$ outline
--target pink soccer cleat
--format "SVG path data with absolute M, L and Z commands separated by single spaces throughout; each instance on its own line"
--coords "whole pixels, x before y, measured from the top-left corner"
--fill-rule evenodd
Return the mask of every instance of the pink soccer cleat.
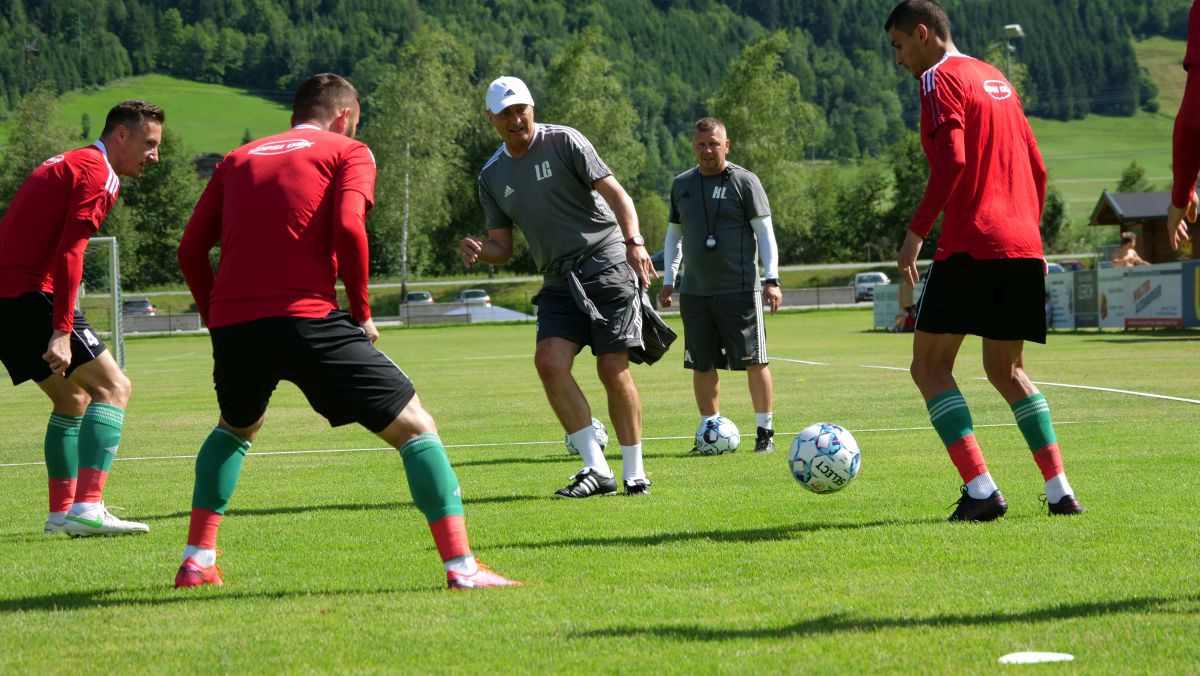
M 452 571 L 447 572 L 448 588 L 460 590 L 493 587 L 521 586 L 521 582 L 506 578 L 494 572 L 481 562 L 478 562 L 478 570 L 473 575 L 466 575 Z
M 193 558 L 189 557 L 181 565 L 175 578 L 175 588 L 203 586 L 205 584 L 211 584 L 217 586 L 223 586 L 222 573 L 218 565 L 207 567 L 200 566 Z

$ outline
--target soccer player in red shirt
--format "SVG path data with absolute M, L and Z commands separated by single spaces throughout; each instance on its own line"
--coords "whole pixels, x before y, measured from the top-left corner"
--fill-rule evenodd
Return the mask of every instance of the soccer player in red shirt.
M 0 313 L 6 324 L 0 335 L 0 356 L 15 386 L 32 379 L 53 402 L 44 444 L 50 503 L 43 533 L 81 536 L 143 533 L 149 530 L 145 524 L 118 519 L 107 510 L 101 496 L 118 447 L 131 383 L 76 306 L 76 292 L 82 276 L 84 250 L 114 204 L 120 188 L 119 176 L 140 176 L 146 164 L 157 162 L 164 115 L 161 107 L 131 99 L 114 106 L 108 114 L 100 139 L 91 145 L 51 157 L 35 168 L 20 186 L 0 223 Z
M 1045 267 L 1039 227 L 1047 180 L 1043 161 L 1015 91 L 999 71 L 988 64 L 959 53 L 953 44 L 947 12 L 933 0 L 906 0 L 895 7 L 885 24 L 898 63 L 921 82 L 921 140 L 932 170 L 924 196 L 911 222 L 897 261 L 902 275 L 911 287 L 919 280 L 915 260 L 939 213 L 944 213 L 942 228 L 917 314 L 911 373 L 926 402 L 930 417 L 963 481 L 962 494 L 950 520 L 986 521 L 1002 517 L 1008 506 L 989 472 L 973 432 L 971 415 L 951 371 L 966 333 L 982 336 L 984 368 L 990 382 L 1006 400 L 1044 478 L 1050 514 L 1074 514 L 1082 511 L 1066 478 L 1047 403 L 1024 372 L 1023 341 L 1045 342 Z
M 374 201 L 375 161 L 368 147 L 353 139 L 360 113 L 356 89 L 337 74 L 319 74 L 303 82 L 294 98 L 291 130 L 244 145 L 228 154 L 216 169 L 186 227 L 178 252 L 183 273 L 211 336 L 220 420 L 198 453 L 188 541 L 175 581 L 177 588 L 223 583 L 216 561 L 216 532 L 237 482 L 245 456 L 263 421 L 270 397 L 280 379 L 294 382 L 314 408 L 334 426 L 357 422 L 399 449 L 415 505 L 425 514 L 452 589 L 519 585 L 489 570 L 473 557 L 467 538 L 460 488 L 430 414 L 423 409 L 406 374 L 373 345 L 379 335 L 367 305 L 368 249 L 365 218 Z M 351 306 L 348 314 L 338 309 L 334 283 L 340 274 Z M 208 253 L 219 241 L 221 259 L 214 277 Z
M 1175 123 L 1173 137 L 1173 179 L 1171 203 L 1169 209 L 1167 226 L 1173 248 L 1177 250 L 1183 240 L 1189 239 L 1187 221 L 1196 222 L 1198 201 L 1195 188 L 1200 168 L 1200 70 L 1192 67 L 1200 64 L 1200 1 L 1195 1 L 1189 15 L 1187 47 L 1183 64 L 1187 74 L 1184 96 Z

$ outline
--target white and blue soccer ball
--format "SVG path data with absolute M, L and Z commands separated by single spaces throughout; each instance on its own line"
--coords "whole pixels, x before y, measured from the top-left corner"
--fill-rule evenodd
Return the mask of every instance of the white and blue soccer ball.
M 605 449 L 609 439 L 607 431 L 602 422 L 595 418 L 592 418 L 592 426 L 596 432 L 596 436 L 602 452 Z M 579 450 L 574 446 L 569 433 L 565 433 L 564 438 L 565 444 L 570 455 L 580 456 Z
M 702 421 L 695 435 L 695 448 L 699 454 L 709 456 L 735 452 L 740 444 L 740 434 L 736 425 L 729 419 L 722 416 L 712 416 Z
M 788 455 L 789 468 L 796 481 L 805 488 L 815 493 L 832 493 L 845 488 L 857 475 L 860 469 L 861 457 L 858 444 L 851 433 L 840 426 L 830 423 L 816 423 L 799 432 L 791 443 Z

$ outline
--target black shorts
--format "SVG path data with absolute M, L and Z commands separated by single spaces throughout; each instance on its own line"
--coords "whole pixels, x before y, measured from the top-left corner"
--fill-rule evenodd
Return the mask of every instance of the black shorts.
M 249 427 L 265 414 L 272 393 L 280 380 L 291 381 L 302 391 L 315 411 L 337 426 L 357 422 L 376 434 L 389 426 L 413 398 L 415 391 L 411 382 L 398 366 L 372 345 L 361 328 L 345 312 L 334 312 L 321 319 L 273 317 L 210 329 L 214 361 L 214 382 L 222 418 L 234 427 Z
M 963 252 L 933 263 L 928 271 L 924 291 L 918 305 L 915 330 L 931 333 L 975 335 L 994 340 L 1025 340 L 1044 344 L 1046 340 L 1045 289 L 1045 268 L 1043 260 L 1027 258 L 975 260 Z
M 749 365 L 768 364 L 760 291 L 752 291 L 710 296 L 680 294 L 680 314 L 683 321 L 685 346 L 684 367 L 698 371 L 707 371 L 717 368 L 743 371 Z
M 621 351 L 642 345 L 642 325 L 639 280 L 631 267 L 625 262 L 605 269 L 581 281 L 585 294 L 606 321 L 595 322 L 575 304 L 567 285 L 544 286 L 532 301 L 538 306 L 537 319 L 537 341 L 553 337 L 563 338 L 579 345 L 590 345 L 594 355 Z
M 15 298 L 0 298 L 0 315 L 4 321 L 4 328 L 0 330 L 0 357 L 15 386 L 30 379 L 39 384 L 53 374 L 43 357 L 53 332 L 52 324 L 54 303 L 52 295 L 44 292 L 31 292 Z M 70 336 L 71 362 L 65 373 L 68 377 L 79 367 L 95 359 L 106 350 L 105 344 L 90 326 L 81 311 L 76 307 L 73 316 L 73 328 Z

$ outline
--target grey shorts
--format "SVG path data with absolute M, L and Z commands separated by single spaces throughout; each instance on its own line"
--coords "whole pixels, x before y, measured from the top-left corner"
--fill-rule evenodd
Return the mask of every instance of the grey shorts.
M 638 280 L 632 268 L 626 263 L 619 263 L 580 281 L 586 295 L 606 321 L 594 322 L 575 303 L 566 284 L 545 285 L 533 300 L 537 307 L 537 341 L 553 337 L 566 339 L 581 346 L 590 345 L 593 356 L 620 351 L 642 345 L 642 324 Z
M 768 364 L 760 291 L 753 291 L 711 296 L 680 294 L 680 314 L 683 321 L 685 346 L 684 367 L 698 371 L 707 371 L 717 368 L 742 371 L 749 365 Z

